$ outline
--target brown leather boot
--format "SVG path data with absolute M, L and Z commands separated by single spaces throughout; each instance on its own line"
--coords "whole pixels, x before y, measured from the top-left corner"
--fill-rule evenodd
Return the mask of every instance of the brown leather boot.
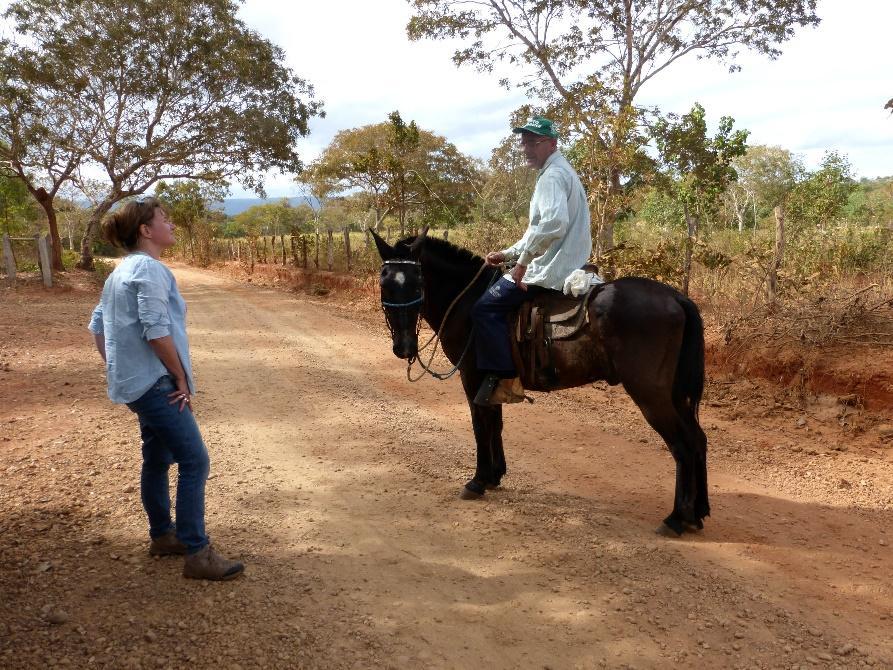
M 177 539 L 174 531 L 170 531 L 164 535 L 157 538 L 150 539 L 149 554 L 153 556 L 184 555 L 187 553 L 187 547 Z
M 187 578 L 212 580 L 219 581 L 233 579 L 243 572 L 244 566 L 241 562 L 230 560 L 217 553 L 211 546 L 207 545 L 198 552 L 194 554 L 187 555 L 184 561 L 183 576 Z
M 522 385 L 519 377 L 508 379 L 501 379 L 493 375 L 487 375 L 480 388 L 473 402 L 478 405 L 487 406 L 520 402 L 526 399 Z
M 490 404 L 507 404 L 520 402 L 525 400 L 524 390 L 519 377 L 509 379 L 501 379 L 492 393 L 489 400 Z

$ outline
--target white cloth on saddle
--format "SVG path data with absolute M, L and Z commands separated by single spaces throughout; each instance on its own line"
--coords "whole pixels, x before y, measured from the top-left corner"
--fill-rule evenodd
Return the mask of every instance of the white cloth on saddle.
M 564 280 L 563 292 L 567 295 L 571 295 L 577 297 L 587 292 L 591 286 L 603 283 L 605 282 L 598 274 L 591 272 L 586 272 L 581 269 L 576 269 Z

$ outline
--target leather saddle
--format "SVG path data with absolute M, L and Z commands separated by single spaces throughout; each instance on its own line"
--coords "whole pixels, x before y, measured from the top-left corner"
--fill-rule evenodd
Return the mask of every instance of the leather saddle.
M 553 290 L 542 291 L 521 305 L 511 324 L 513 356 L 524 387 L 533 390 L 546 390 L 559 386 L 559 372 L 553 364 L 552 348 L 554 342 L 572 339 L 590 323 L 589 303 L 604 284 L 589 287 L 585 293 L 575 297 Z M 584 271 L 593 271 L 594 266 L 583 266 Z

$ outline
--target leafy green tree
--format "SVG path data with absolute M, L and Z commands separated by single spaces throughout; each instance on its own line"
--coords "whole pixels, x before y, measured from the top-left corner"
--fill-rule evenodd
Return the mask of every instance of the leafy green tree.
M 212 205 L 223 200 L 228 192 L 228 185 L 224 182 L 203 182 L 190 180 L 186 181 L 170 182 L 161 181 L 156 184 L 155 195 L 164 205 L 173 223 L 187 233 L 192 262 L 196 262 L 196 237 L 199 241 L 199 264 L 206 265 L 209 261 L 209 244 L 212 232 L 209 226 L 209 215 Z
M 11 236 L 15 236 L 23 233 L 30 228 L 36 217 L 36 213 L 33 206 L 34 202 L 24 182 L 16 174 L 6 170 L 0 169 L 0 224 L 4 233 Z
M 62 251 L 55 206 L 55 199 L 61 188 L 70 180 L 85 156 L 86 148 L 95 134 L 94 130 L 75 122 L 79 111 L 70 96 L 42 84 L 40 77 L 55 76 L 51 71 L 35 77 L 33 62 L 23 56 L 8 39 L 0 39 L 0 160 L 21 183 L 44 211 L 52 243 L 51 265 L 55 271 L 63 271 Z
M 91 241 L 100 220 L 117 201 L 144 192 L 160 180 L 195 179 L 212 183 L 231 178 L 262 193 L 263 173 L 273 168 L 294 173 L 303 167 L 295 148 L 296 139 L 308 133 L 308 118 L 321 111 L 310 87 L 286 66 L 284 51 L 252 31 L 236 16 L 238 5 L 232 0 L 15 0 L 6 12 L 21 43 L 11 52 L 23 65 L 23 81 L 42 92 L 41 99 L 68 99 L 72 114 L 55 133 L 71 133 L 76 148 L 105 173 L 109 186 L 108 195 L 94 209 L 82 246 L 81 267 L 92 267 Z
M 737 70 L 736 57 L 742 48 L 773 57 L 780 55 L 779 44 L 792 37 L 797 26 L 817 25 L 816 0 L 670 0 L 659 2 L 632 2 L 628 0 L 555 0 L 534 2 L 502 0 L 410 0 L 415 12 L 407 27 L 409 38 L 454 39 L 462 42 L 452 57 L 457 65 L 469 64 L 484 72 L 506 65 L 509 71 L 504 84 L 515 83 L 533 99 L 542 100 L 547 111 L 563 122 L 571 143 L 581 143 L 579 152 L 584 168 L 582 175 L 590 199 L 593 225 L 598 229 L 596 254 L 611 246 L 614 220 L 630 206 L 624 183 L 631 177 L 641 180 L 649 163 L 644 147 L 649 137 L 642 129 L 645 111 L 635 104 L 642 87 L 676 62 L 691 55 L 720 60 Z
M 848 219 L 867 226 L 888 225 L 893 229 L 893 178 L 883 178 L 874 180 L 862 179 L 850 196 L 843 213 Z
M 745 154 L 748 130 L 733 130 L 734 119 L 725 116 L 720 119 L 717 134 L 712 138 L 708 136 L 704 108 L 696 103 L 690 112 L 677 119 L 673 117 L 659 121 L 655 126 L 655 138 L 669 179 L 665 183 L 666 190 L 672 194 L 681 206 L 686 224 L 687 232 L 684 268 L 683 293 L 688 294 L 693 244 L 698 235 L 702 221 L 715 216 L 719 206 L 720 197 L 728 185 L 738 177 L 731 161 Z
M 807 173 L 791 192 L 788 211 L 791 219 L 803 230 L 827 227 L 842 217 L 850 195 L 856 188 L 851 164 L 846 156 L 836 151 L 830 151 L 825 154 L 818 170 Z
M 322 202 L 327 195 L 361 189 L 367 193 L 375 210 L 377 228 L 388 213 L 396 215 L 403 235 L 410 212 L 418 212 L 422 221 L 448 220 L 465 221 L 469 218 L 474 202 L 473 182 L 480 177 L 473 162 L 442 137 L 419 128 L 415 122 L 405 123 L 397 111 L 390 114 L 386 123 L 375 124 L 340 132 L 302 177 Z
M 733 165 L 738 176 L 737 181 L 731 183 L 726 193 L 728 203 L 736 219 L 739 231 L 743 231 L 746 222 L 749 218 L 754 227 L 762 219 L 770 215 L 774 207 L 785 204 L 789 195 L 806 172 L 800 158 L 785 149 L 775 146 L 756 145 L 748 148 L 746 154 L 735 159 Z
M 482 192 L 483 203 L 482 208 L 492 210 L 488 213 L 495 219 L 511 219 L 517 227 L 528 216 L 530 200 L 536 181 L 536 171 L 529 168 L 519 144 L 517 135 L 512 134 L 502 140 L 498 146 L 492 150 Z

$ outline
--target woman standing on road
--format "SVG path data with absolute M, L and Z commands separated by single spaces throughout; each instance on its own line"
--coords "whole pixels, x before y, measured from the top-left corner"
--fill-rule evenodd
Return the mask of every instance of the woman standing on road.
M 129 252 L 105 282 L 100 302 L 94 310 L 89 328 L 107 368 L 108 394 L 112 402 L 126 404 L 138 417 L 142 440 L 141 499 L 149 521 L 150 555 L 186 554 L 183 577 L 224 581 L 240 575 L 244 564 L 224 558 L 213 549 L 205 532 L 204 508 L 206 480 L 209 472 L 209 457 L 191 409 L 194 388 L 185 323 L 186 306 L 170 270 L 160 260 L 161 252 L 175 244 L 174 226 L 155 197 L 145 197 L 132 201 L 107 217 L 103 224 L 103 235 L 109 242 Z M 168 470 L 175 461 L 179 469 L 176 502 L 176 525 L 171 521 Z

